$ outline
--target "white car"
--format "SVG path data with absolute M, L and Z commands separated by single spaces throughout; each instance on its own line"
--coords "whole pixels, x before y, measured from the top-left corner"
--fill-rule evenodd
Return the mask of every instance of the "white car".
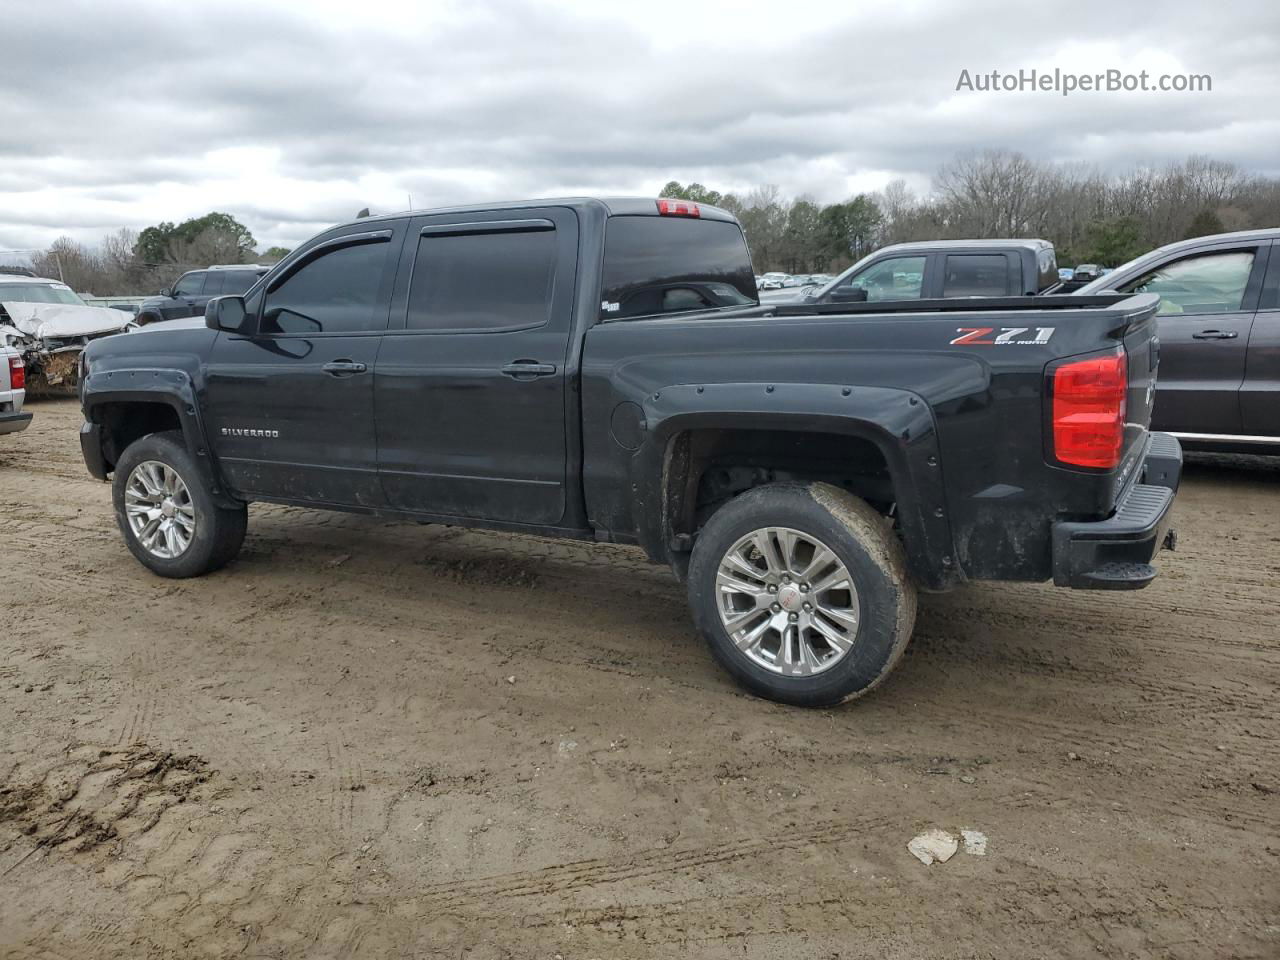
M 26 429 L 32 418 L 32 414 L 23 412 L 23 404 L 25 397 L 25 365 L 21 354 L 16 348 L 0 345 L 0 435 L 15 433 Z
M 89 306 L 67 285 L 51 279 L 0 274 L 0 345 L 15 348 L 25 362 L 26 379 L 34 393 L 63 392 L 74 394 L 77 382 L 79 355 L 89 340 L 127 330 L 136 326 L 133 317 L 120 310 Z

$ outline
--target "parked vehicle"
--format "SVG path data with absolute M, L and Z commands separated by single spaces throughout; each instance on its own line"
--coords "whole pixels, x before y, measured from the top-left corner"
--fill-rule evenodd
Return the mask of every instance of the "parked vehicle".
M 1051 292 L 1059 281 L 1053 244 L 1039 239 L 996 239 L 911 242 L 886 246 L 867 256 L 820 289 L 806 292 L 813 302 L 822 303 L 1015 296 L 1031 296 Z
M 1080 282 L 1087 283 L 1097 279 L 1103 275 L 1103 269 L 1100 265 L 1091 263 L 1087 264 L 1080 264 L 1074 270 L 1072 279 Z
M 161 291 L 159 296 L 143 301 L 137 311 L 137 322 L 141 325 L 167 320 L 203 316 L 206 305 L 215 296 L 244 293 L 270 269 L 266 266 L 240 264 L 236 265 L 219 265 L 184 273 L 172 287 Z
M 1077 291 L 1087 296 L 1106 290 L 1155 293 L 1161 297 L 1158 310 L 1160 378 L 1156 387 L 1155 425 L 1195 447 L 1229 450 L 1280 451 L 1280 228 L 1206 236 L 1167 245 L 1117 268 Z
M 1134 589 L 1150 583 L 1182 466 L 1178 443 L 1149 431 L 1155 295 L 931 300 L 908 304 L 702 305 L 687 292 L 723 284 L 751 302 L 755 287 L 742 228 L 728 212 L 682 201 L 576 199 L 456 208 L 359 220 L 328 230 L 296 249 L 245 295 L 212 300 L 203 321 L 176 321 L 89 346 L 84 358 L 82 450 L 91 475 L 112 480 L 116 520 L 134 557 L 163 577 L 194 577 L 230 562 L 245 536 L 248 502 L 263 500 L 566 538 L 636 544 L 686 582 L 695 624 L 721 663 L 749 690 L 790 704 L 830 704 L 865 693 L 886 677 L 911 636 L 917 586 L 942 591 L 970 579 L 1045 580 L 1076 588 Z
M 78 375 L 78 357 L 85 344 L 94 339 L 128 330 L 135 322 L 131 316 L 118 310 L 88 306 L 66 284 L 46 278 L 0 275 L 0 344 L 15 348 L 24 359 L 27 388 L 32 394 L 63 393 L 74 396 Z
M 23 411 L 25 395 L 25 364 L 21 353 L 15 348 L 0 344 L 0 436 L 22 431 L 28 427 L 32 419 L 32 415 Z

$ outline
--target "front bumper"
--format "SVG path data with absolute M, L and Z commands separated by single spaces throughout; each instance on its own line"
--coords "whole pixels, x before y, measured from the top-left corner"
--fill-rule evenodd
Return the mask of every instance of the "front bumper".
M 34 416 L 30 413 L 18 412 L 20 413 L 0 413 L 0 435 L 19 432 L 27 428 Z
M 1148 585 L 1157 573 L 1151 561 L 1162 547 L 1175 548 L 1176 537 L 1170 526 L 1170 513 L 1182 470 L 1182 452 L 1178 441 L 1169 434 L 1153 433 L 1137 481 L 1130 486 L 1116 506 L 1114 514 L 1106 520 L 1086 522 L 1058 522 L 1053 525 L 1053 578 L 1056 585 L 1084 589 L 1139 589 Z

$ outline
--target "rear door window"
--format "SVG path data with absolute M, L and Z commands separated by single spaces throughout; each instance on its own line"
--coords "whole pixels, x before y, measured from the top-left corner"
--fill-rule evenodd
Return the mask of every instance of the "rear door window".
M 226 271 L 221 292 L 225 294 L 241 294 L 247 291 L 256 281 L 259 274 L 253 271 Z
M 1016 292 L 1016 286 L 1013 282 L 1011 259 L 1002 255 L 952 254 L 945 257 L 943 288 L 942 293 L 943 298 L 968 297 L 1003 297 Z
M 226 277 L 226 273 L 222 271 L 208 271 L 202 290 L 202 296 L 216 296 L 225 292 L 224 285 Z
M 545 325 L 550 317 L 558 254 L 556 230 L 550 221 L 534 221 L 522 228 L 471 229 L 455 233 L 428 231 L 419 238 L 408 303 L 407 329 L 415 330 L 472 332 L 490 330 L 526 329 Z

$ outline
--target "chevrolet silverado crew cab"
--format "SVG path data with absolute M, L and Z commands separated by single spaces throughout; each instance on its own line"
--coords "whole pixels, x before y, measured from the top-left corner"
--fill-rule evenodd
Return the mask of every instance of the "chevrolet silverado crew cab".
M 888 310 L 875 303 L 760 305 L 740 224 L 725 211 L 682 201 L 571 199 L 455 208 L 361 220 L 328 230 L 291 253 L 246 293 L 212 300 L 205 318 L 153 324 L 128 336 L 92 342 L 84 354 L 82 450 L 90 473 L 113 482 L 114 510 L 125 542 L 140 562 L 163 577 L 197 576 L 230 562 L 246 534 L 246 504 L 267 501 L 565 538 L 635 544 L 686 582 L 694 623 L 722 664 L 752 692 L 797 705 L 831 704 L 869 691 L 889 673 L 912 633 L 918 587 L 938 592 L 977 579 L 1043 581 L 1082 588 L 1136 588 L 1151 581 L 1182 466 L 1177 441 L 1148 431 L 1156 367 L 1155 294 L 917 301 Z

